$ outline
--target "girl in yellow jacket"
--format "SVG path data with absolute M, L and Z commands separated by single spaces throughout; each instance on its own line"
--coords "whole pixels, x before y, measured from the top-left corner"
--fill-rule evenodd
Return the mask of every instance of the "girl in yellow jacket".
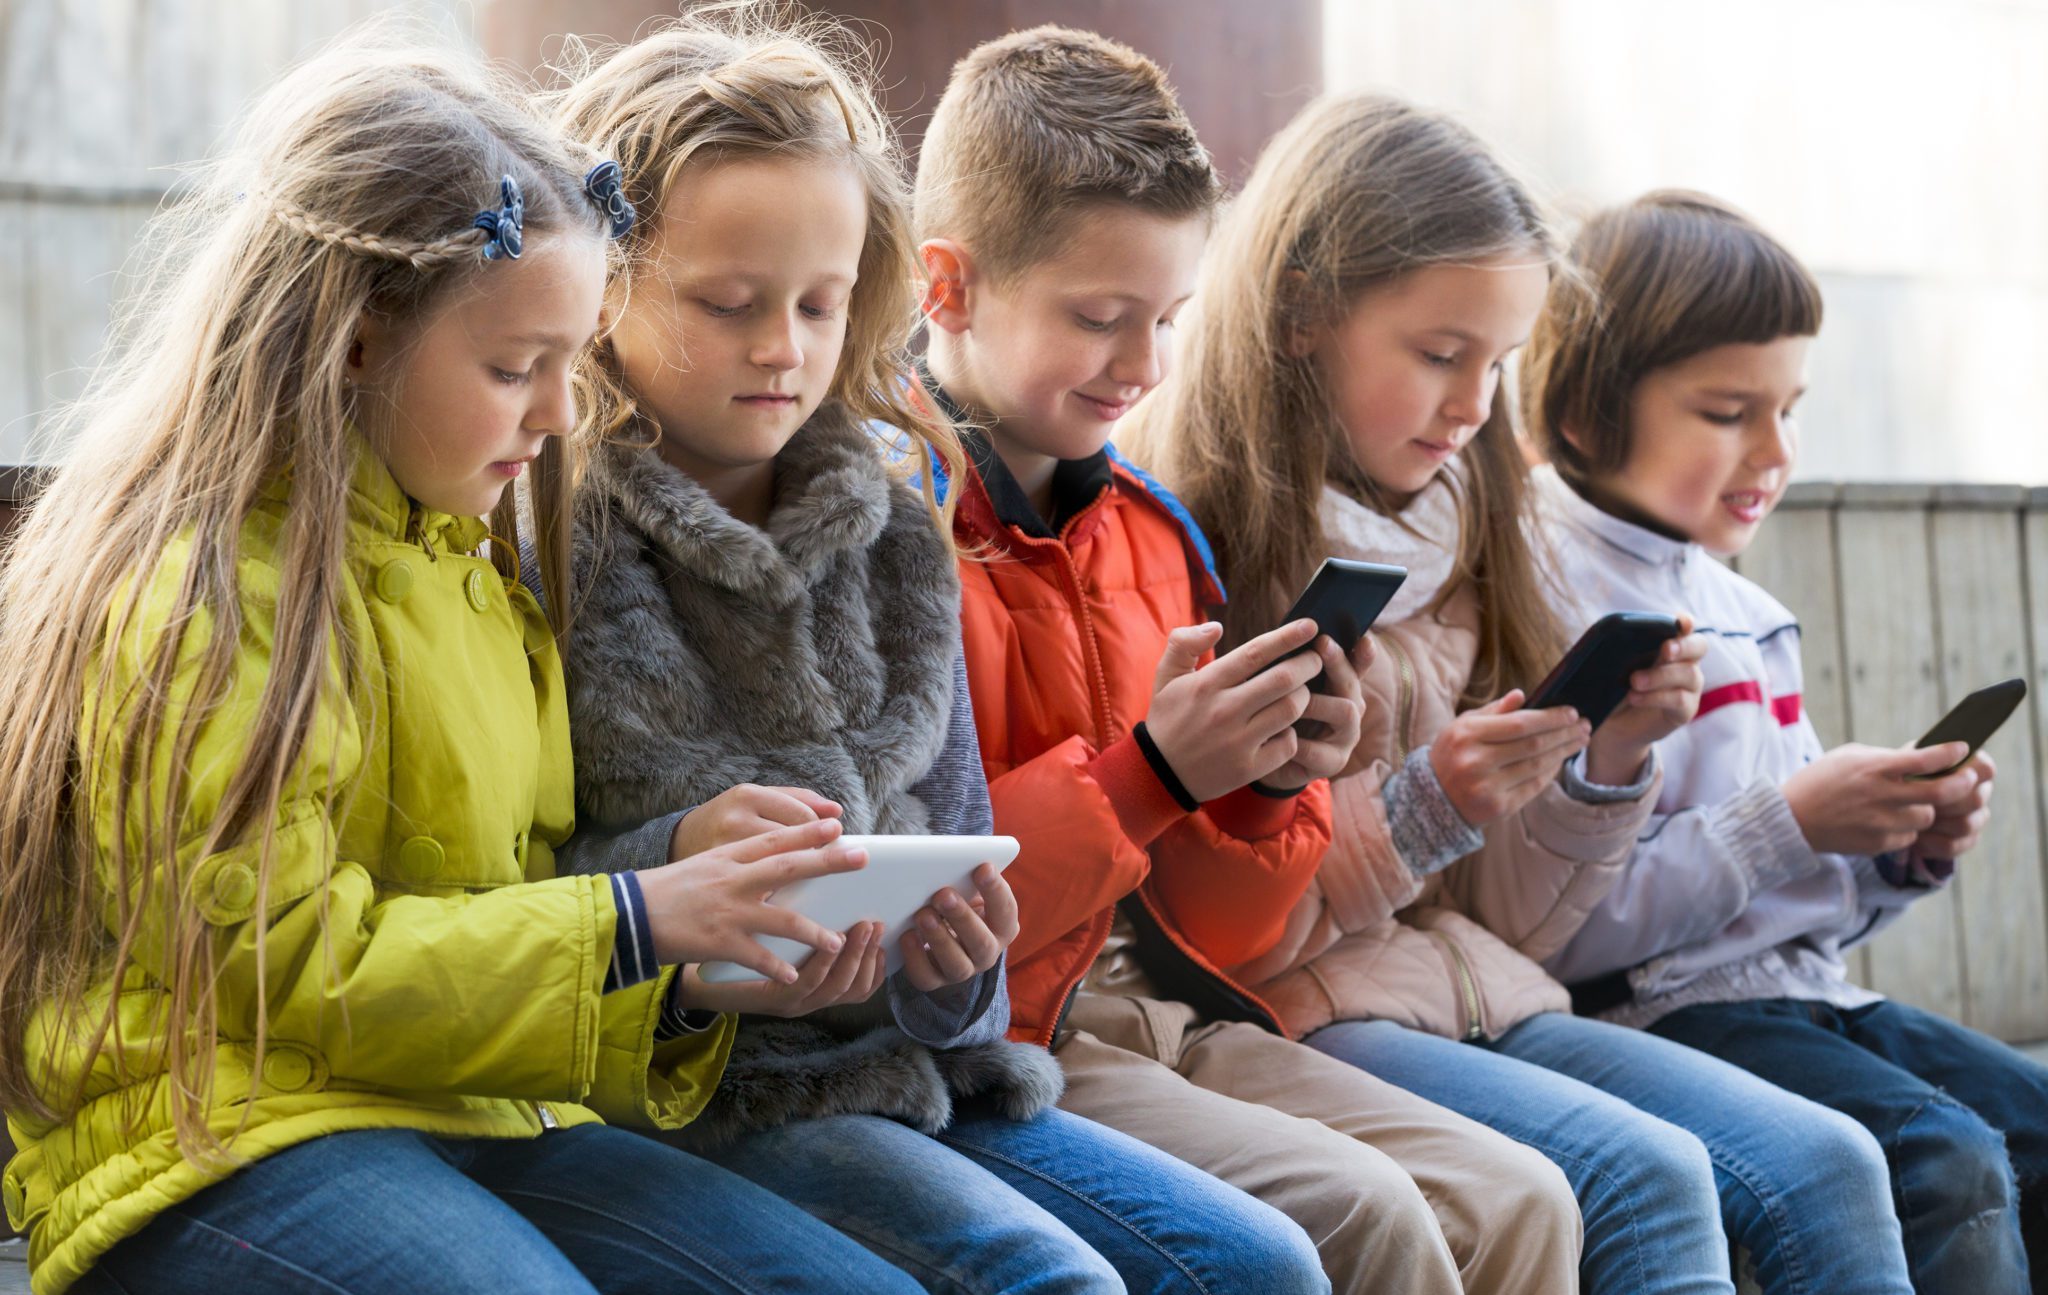
M 3 1177 L 9 1221 L 29 1234 L 36 1290 L 588 1291 L 782 1289 L 820 1278 L 865 1290 L 917 1289 L 905 1274 L 750 1182 L 601 1119 L 672 1129 L 693 1119 L 717 1082 L 731 1038 L 730 1018 L 681 1010 L 670 998 L 674 964 L 723 957 L 796 980 L 753 936 L 781 934 L 836 952 L 841 939 L 758 900 L 787 879 L 861 865 L 831 820 L 753 838 L 632 876 L 556 876 L 552 852 L 573 830 L 572 780 L 556 631 L 509 570 L 519 527 L 506 487 L 533 472 L 531 527 L 552 591 L 561 587 L 572 363 L 597 328 L 609 243 L 633 221 L 614 165 L 576 154 L 461 59 L 353 40 L 295 71 L 254 107 L 229 154 L 153 227 L 150 277 L 94 397 L 70 413 L 70 456 L 25 524 L 0 581 L 0 888 L 0 1096 L 18 1152 Z

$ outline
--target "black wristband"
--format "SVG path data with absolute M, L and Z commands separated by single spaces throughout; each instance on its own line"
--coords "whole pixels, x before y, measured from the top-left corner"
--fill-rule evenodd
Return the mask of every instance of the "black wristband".
M 1155 775 L 1182 810 L 1189 813 L 1197 811 L 1201 805 L 1192 796 L 1168 763 L 1150 735 L 1144 722 L 1140 721 L 1132 731 L 1132 735 Z

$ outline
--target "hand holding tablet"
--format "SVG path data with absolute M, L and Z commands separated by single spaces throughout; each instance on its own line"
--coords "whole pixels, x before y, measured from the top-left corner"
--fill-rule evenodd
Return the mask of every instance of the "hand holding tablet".
M 1013 837 L 910 836 L 848 836 L 838 842 L 843 848 L 864 851 L 869 862 L 862 870 L 799 880 L 773 893 L 766 902 L 804 918 L 827 931 L 845 931 L 861 923 L 880 924 L 879 942 L 887 975 L 905 967 L 901 936 L 916 928 L 916 916 L 939 891 L 950 888 L 964 902 L 977 893 L 972 874 L 984 862 L 1000 871 L 1015 859 L 1019 845 Z M 765 979 L 759 972 L 729 961 L 710 961 L 699 968 L 699 977 L 710 985 Z M 799 965 L 814 952 L 810 945 L 775 936 L 762 936 L 759 942 L 793 965 Z M 914 981 L 921 968 L 912 967 Z

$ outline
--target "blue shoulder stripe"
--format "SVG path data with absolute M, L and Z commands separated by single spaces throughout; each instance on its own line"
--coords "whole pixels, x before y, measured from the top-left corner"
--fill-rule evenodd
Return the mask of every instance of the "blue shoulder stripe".
M 922 446 L 914 446 L 909 436 L 899 428 L 881 420 L 870 420 L 868 430 L 877 440 L 884 455 L 889 461 L 899 463 L 910 458 L 913 452 L 917 454 L 920 465 L 906 479 L 913 490 L 921 490 L 923 470 L 928 469 L 932 472 L 935 500 L 943 507 L 950 488 L 950 481 L 943 462 L 937 459 Z
M 1110 460 L 1135 477 L 1153 499 L 1178 521 L 1217 590 L 1227 598 L 1227 591 L 1217 570 L 1212 548 L 1205 535 L 1185 505 L 1167 488 L 1150 474 L 1127 459 L 1111 443 L 1107 448 Z

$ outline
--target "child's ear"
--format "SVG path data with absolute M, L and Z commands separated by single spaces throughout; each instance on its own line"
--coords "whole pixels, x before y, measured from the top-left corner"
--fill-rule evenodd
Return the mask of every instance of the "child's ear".
M 1327 324 L 1315 319 L 1311 314 L 1307 275 L 1299 269 L 1289 269 L 1282 276 L 1280 309 L 1281 329 L 1280 342 L 1290 359 L 1306 359 L 1319 347 L 1328 331 Z
M 391 358 L 395 348 L 394 331 L 389 321 L 380 317 L 373 311 L 365 310 L 359 317 L 352 344 L 345 362 L 347 380 L 358 384 L 375 381 Z
M 919 252 L 925 273 L 926 284 L 921 313 L 935 325 L 950 334 L 961 334 L 970 327 L 972 310 L 971 299 L 975 275 L 971 256 L 963 246 L 950 239 L 932 239 L 920 245 Z
M 1561 439 L 1582 455 L 1588 454 L 1585 436 L 1582 429 L 1574 423 L 1568 421 L 1561 424 L 1558 429 Z

